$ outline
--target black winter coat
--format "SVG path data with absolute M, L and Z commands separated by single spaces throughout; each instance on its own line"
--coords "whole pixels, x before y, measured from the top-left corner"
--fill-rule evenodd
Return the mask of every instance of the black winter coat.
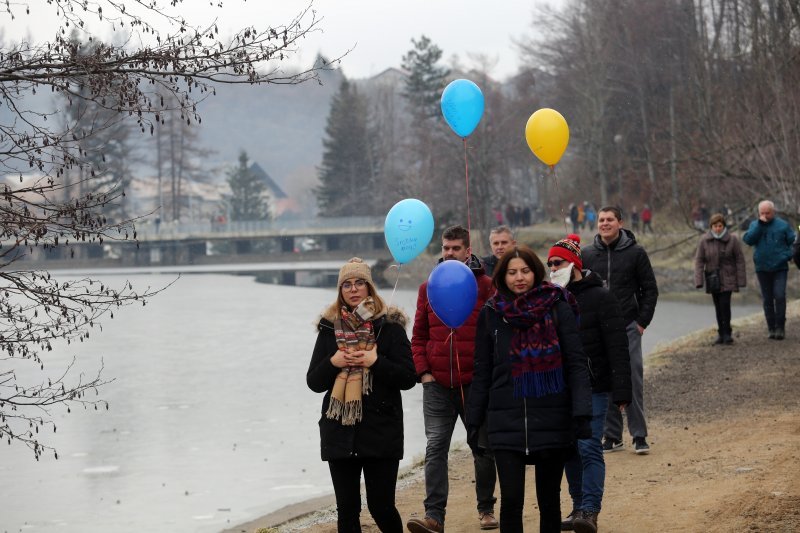
M 635 320 L 641 327 L 646 328 L 652 320 L 654 314 L 658 296 L 657 282 L 646 251 L 636 241 L 634 234 L 629 230 L 622 228 L 618 239 L 609 246 L 604 243 L 598 234 L 595 238 L 593 244 L 582 249 L 582 263 L 585 268 L 596 273 L 605 281 L 605 285 L 618 300 L 627 323 Z
M 573 417 L 592 417 L 591 388 L 586 356 L 583 350 L 574 314 L 567 302 L 559 301 L 553 306 L 562 356 L 566 387 L 563 392 L 536 398 L 515 398 L 509 350 L 513 329 L 488 302 L 479 316 L 476 340 L 474 377 L 468 401 L 467 426 L 480 426 L 486 417 L 490 447 L 494 450 L 500 449 L 528 453 L 540 450 L 570 447 L 574 442 Z
M 405 330 L 405 317 L 398 312 L 388 318 L 383 317 L 373 322 L 377 339 L 378 360 L 369 368 L 373 375 L 373 387 L 371 392 L 363 397 L 363 419 L 353 426 L 343 426 L 340 421 L 327 418 L 326 413 L 328 409 L 332 387 L 340 370 L 329 361 L 337 349 L 332 321 L 322 317 L 318 325 L 318 336 L 307 374 L 307 384 L 313 392 L 325 392 L 322 404 L 319 424 L 321 443 L 321 456 L 323 461 L 342 459 L 352 457 L 402 459 L 404 436 L 401 390 L 411 389 L 416 384 L 416 375 L 411 354 L 410 343 Z
M 626 323 L 616 297 L 603 287 L 603 281 L 596 273 L 589 271 L 582 271 L 582 279 L 570 282 L 566 288 L 576 297 L 580 311 L 580 334 L 584 350 L 588 358 L 593 392 L 611 392 L 613 402 L 618 405 L 631 402 L 631 374 Z

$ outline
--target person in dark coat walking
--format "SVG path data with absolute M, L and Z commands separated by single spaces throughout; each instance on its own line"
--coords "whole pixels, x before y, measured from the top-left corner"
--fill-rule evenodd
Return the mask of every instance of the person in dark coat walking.
M 369 266 L 354 257 L 339 270 L 337 299 L 322 315 L 318 324 L 318 335 L 307 374 L 307 384 L 313 392 L 325 393 L 319 423 L 322 460 L 328 462 L 336 499 L 338 533 L 361 532 L 359 515 L 361 510 L 360 479 L 363 470 L 368 508 L 381 532 L 401 533 L 404 527 L 394 501 L 399 462 L 403 455 L 403 411 L 400 391 L 412 388 L 416 381 L 410 345 L 405 329 L 407 320 L 400 309 L 387 307 L 374 286 Z
M 582 248 L 582 259 L 584 267 L 598 274 L 604 281 L 604 286 L 618 299 L 625 320 L 631 366 L 632 396 L 631 404 L 625 409 L 629 432 L 633 438 L 634 452 L 640 455 L 649 454 L 650 447 L 646 440 L 647 428 L 644 409 L 642 335 L 653 318 L 658 297 L 657 282 L 648 255 L 642 246 L 638 244 L 633 233 L 624 228 L 621 211 L 618 207 L 606 206 L 598 211 L 598 232 L 592 245 Z M 609 405 L 606 419 L 604 451 L 610 452 L 621 450 L 624 445 L 622 440 L 623 424 L 622 412 L 613 405 Z
M 560 530 L 560 486 L 565 460 L 574 451 L 575 439 L 591 436 L 591 389 L 586 355 L 583 349 L 577 325 L 577 302 L 568 292 L 545 281 L 545 267 L 532 250 L 525 246 L 517 246 L 508 250 L 500 260 L 493 277 L 496 294 L 488 300 L 479 317 L 476 338 L 474 377 L 467 410 L 468 444 L 478 454 L 484 447 L 479 438 L 479 429 L 485 421 L 488 427 L 488 444 L 495 456 L 501 494 L 500 529 L 505 533 L 523 532 L 522 522 L 526 465 L 535 465 L 536 495 L 539 506 L 540 532 L 556 532 Z
M 630 363 L 625 323 L 618 301 L 603 285 L 602 279 L 596 274 L 588 270 L 582 270 L 580 236 L 573 234 L 557 242 L 549 251 L 547 264 L 551 272 L 551 282 L 566 287 L 576 298 L 580 311 L 580 332 L 582 344 L 588 358 L 592 388 L 592 404 L 591 437 L 577 442 L 579 452 L 568 460 L 565 467 L 573 509 L 561 525 L 561 531 L 575 530 L 580 533 L 593 533 L 597 531 L 597 520 L 601 509 L 605 477 L 605 466 L 601 441 L 608 405 L 612 403 L 619 409 L 624 409 L 631 401 Z
M 470 234 L 462 225 L 448 227 L 442 234 L 442 261 L 452 260 L 464 262 L 474 274 L 478 290 L 475 305 L 470 315 L 460 327 L 452 330 L 437 317 L 428 299 L 426 282 L 419 287 L 412 339 L 412 351 L 416 371 L 423 388 L 422 403 L 427 444 L 425 454 L 425 513 L 423 517 L 411 517 L 406 525 L 412 533 L 439 533 L 443 531 L 449 490 L 448 457 L 453 431 L 459 418 L 465 423 L 466 405 L 471 394 L 476 326 L 479 314 L 485 302 L 493 293 L 492 283 L 477 257 L 471 253 Z M 496 473 L 494 458 L 490 452 L 473 456 L 476 495 L 479 527 L 485 530 L 498 528 L 498 523 L 494 516 Z
M 724 216 L 719 212 L 710 217 L 710 230 L 700 238 L 695 256 L 694 273 L 695 286 L 699 289 L 706 285 L 706 292 L 712 294 L 718 328 L 718 336 L 713 344 L 733 344 L 731 323 L 731 292 L 738 292 L 740 287 L 746 287 L 746 274 L 745 261 L 741 245 L 737 237 L 728 232 Z

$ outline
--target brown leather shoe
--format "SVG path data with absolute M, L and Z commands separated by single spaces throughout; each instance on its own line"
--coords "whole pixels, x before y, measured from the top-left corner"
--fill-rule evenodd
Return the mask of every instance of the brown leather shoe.
M 499 526 L 499 524 L 493 512 L 483 512 L 479 513 L 480 525 L 480 530 L 488 530 L 497 529 Z
M 576 533 L 597 533 L 597 525 L 598 513 L 584 511 L 574 519 L 573 526 Z
M 427 516 L 422 519 L 416 518 L 410 518 L 407 523 L 408 530 L 412 533 L 444 533 L 444 528 L 442 524 L 430 517 Z

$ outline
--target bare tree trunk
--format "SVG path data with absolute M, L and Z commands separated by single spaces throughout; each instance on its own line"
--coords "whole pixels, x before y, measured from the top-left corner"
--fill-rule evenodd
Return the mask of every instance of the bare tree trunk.
M 670 172 L 672 192 L 672 201 L 673 205 L 678 206 L 679 202 L 677 175 L 677 154 L 676 143 L 675 120 L 674 97 L 674 90 L 672 86 L 669 87 L 669 105 L 670 127 Z

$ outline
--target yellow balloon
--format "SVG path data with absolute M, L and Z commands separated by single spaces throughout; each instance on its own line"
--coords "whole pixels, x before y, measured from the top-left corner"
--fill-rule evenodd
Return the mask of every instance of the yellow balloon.
M 527 143 L 532 152 L 543 162 L 552 167 L 558 163 L 566 149 L 569 141 L 569 129 L 566 121 L 560 113 L 552 109 L 542 108 L 533 113 L 526 123 L 525 134 Z

